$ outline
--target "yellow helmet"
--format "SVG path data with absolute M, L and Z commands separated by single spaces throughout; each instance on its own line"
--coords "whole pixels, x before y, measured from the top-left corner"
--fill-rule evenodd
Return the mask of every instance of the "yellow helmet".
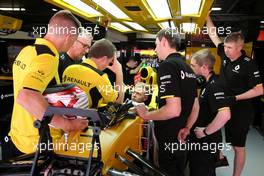
M 155 70 L 152 67 L 148 66 L 144 66 L 146 67 L 142 67 L 139 72 L 140 72 L 142 82 L 143 82 L 147 84 L 154 85 L 152 84 L 157 84 L 157 74 Z

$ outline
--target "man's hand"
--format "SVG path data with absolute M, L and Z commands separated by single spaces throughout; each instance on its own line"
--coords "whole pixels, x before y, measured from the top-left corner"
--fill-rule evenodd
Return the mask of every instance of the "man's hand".
M 205 127 L 196 127 L 194 130 L 195 134 L 198 139 L 200 139 L 206 136 L 204 133 L 204 131 Z
M 114 57 L 113 62 L 113 64 L 112 65 L 107 67 L 109 69 L 115 73 L 116 74 L 120 74 L 118 73 L 122 72 L 122 66 L 119 62 L 116 57 Z
M 146 105 L 138 105 L 137 107 L 136 105 L 136 110 L 138 115 L 142 118 L 147 120 L 147 116 L 148 110 L 145 106 Z
M 88 120 L 86 119 L 72 119 L 74 120 L 65 119 L 65 126 L 62 130 L 67 133 L 68 133 L 72 131 L 81 131 L 88 127 Z
M 178 136 L 178 141 L 182 142 L 180 143 L 185 143 L 186 141 L 186 139 L 190 132 L 189 128 L 185 127 L 186 128 L 183 128 L 179 131 Z

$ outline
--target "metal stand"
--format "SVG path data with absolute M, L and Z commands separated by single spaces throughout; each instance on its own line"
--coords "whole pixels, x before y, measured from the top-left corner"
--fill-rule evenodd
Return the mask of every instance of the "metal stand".
M 39 134 L 40 138 L 39 139 L 37 151 L 36 150 L 30 174 L 31 176 L 38 175 L 39 171 L 38 167 L 37 166 L 39 158 L 41 154 L 40 150 L 40 146 L 43 142 L 47 144 L 52 141 L 48 124 L 50 123 L 54 114 L 62 115 L 87 117 L 88 120 L 93 122 L 94 126 L 93 129 L 92 148 L 89 154 L 88 162 L 87 165 L 86 176 L 89 176 L 92 159 L 94 148 L 95 143 L 97 142 L 99 146 L 98 155 L 97 157 L 100 161 L 101 157 L 101 150 L 99 136 L 101 131 L 99 126 L 101 125 L 101 121 L 98 114 L 96 110 L 87 110 L 71 108 L 65 108 L 55 107 L 49 106 L 46 111 L 44 115 L 42 122 L 38 120 L 34 122 L 34 126 L 39 129 Z M 48 150 L 44 151 L 44 153 L 46 157 L 47 156 L 51 158 L 53 158 L 54 154 L 53 151 L 49 151 Z
M 48 125 L 52 119 L 52 116 L 44 116 L 42 121 L 38 120 L 37 119 L 34 123 L 34 127 L 38 129 L 39 133 L 39 140 L 37 150 L 34 157 L 32 166 L 30 174 L 32 176 L 37 175 L 38 171 L 38 167 L 37 166 L 39 158 L 41 153 L 40 149 L 41 145 L 45 143 L 47 147 L 47 145 L 51 142 L 52 142 L 52 139 L 50 135 L 50 130 Z M 44 153 L 49 156 L 47 157 L 52 157 L 53 155 L 53 151 L 51 151 L 45 150 Z

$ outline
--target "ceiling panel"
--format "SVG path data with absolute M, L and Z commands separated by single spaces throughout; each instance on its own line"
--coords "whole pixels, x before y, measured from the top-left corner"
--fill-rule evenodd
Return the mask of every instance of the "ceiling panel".
M 173 22 L 178 28 L 181 23 L 192 22 L 197 23 L 199 28 L 203 26 L 210 7 L 221 7 L 222 11 L 213 11 L 211 14 L 213 20 L 217 26 L 234 26 L 238 28 L 256 29 L 256 22 L 263 21 L 264 19 L 264 0 L 236 0 L 232 1 L 228 0 L 203 0 L 202 10 L 200 11 L 199 15 L 193 16 L 181 16 L 180 0 L 167 0 L 169 5 L 172 18 L 158 20 L 153 18 L 153 14 L 147 4 L 147 0 L 112 0 L 112 2 L 122 10 L 130 19 L 125 20 L 136 22 L 146 29 L 148 33 L 155 33 L 161 29 L 159 22 Z M 93 23 L 101 25 L 108 28 L 112 21 L 113 22 L 119 22 L 131 29 L 131 32 L 141 32 L 135 30 L 123 22 L 124 20 L 116 18 L 110 14 L 91 0 L 81 0 L 104 15 L 100 17 L 88 15 L 87 13 L 78 11 L 78 9 L 75 9 L 59 0 L 11 0 L 13 1 L 0 0 L 0 7 L 17 7 L 26 8 L 26 11 L 14 12 L 16 11 L 0 11 L 0 13 L 9 16 L 22 19 L 23 23 L 22 29 L 27 30 L 31 27 L 37 24 L 47 24 L 49 19 L 54 13 L 53 8 L 60 9 L 68 9 L 78 16 L 83 24 Z M 183 0 L 191 2 L 194 0 Z
M 201 0 L 202 4 L 201 3 L 199 15 L 181 16 L 180 11 L 181 11 L 180 6 L 180 0 L 169 0 L 167 1 L 169 5 L 170 11 L 172 15 L 172 18 L 161 19 L 157 19 L 151 9 L 146 0 L 113 0 L 111 1 L 131 19 L 124 20 L 127 21 L 132 21 L 137 23 L 144 27 L 149 33 L 155 33 L 161 29 L 161 26 L 157 23 L 163 22 L 167 22 L 172 21 L 178 28 L 181 23 L 193 22 L 198 24 L 199 27 L 203 26 L 207 14 L 213 3 L 213 0 Z M 119 19 L 110 14 L 104 9 L 95 3 L 91 0 L 83 0 L 83 2 L 101 12 L 105 16 L 101 17 L 94 17 L 84 13 L 75 8 L 72 7 L 68 4 L 61 0 L 45 0 L 48 2 L 61 8 L 72 10 L 76 14 L 88 20 L 95 22 L 95 21 L 99 22 L 104 25 L 108 25 L 112 22 L 117 22 L 121 23 L 131 29 L 132 29 L 132 32 L 136 32 L 133 28 L 129 27 L 126 23 L 125 24 L 123 19 Z M 191 5 L 193 1 L 189 0 Z M 158 4 L 158 2 L 160 1 L 156 0 Z

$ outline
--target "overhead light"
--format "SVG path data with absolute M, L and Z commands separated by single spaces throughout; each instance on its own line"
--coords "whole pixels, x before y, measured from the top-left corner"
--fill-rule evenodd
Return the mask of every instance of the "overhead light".
M 123 22 L 126 24 L 133 28 L 133 29 L 143 31 L 148 31 L 146 29 L 137 23 L 133 22 Z
M 122 11 L 113 3 L 109 0 L 92 0 L 96 3 L 103 8 L 108 12 L 114 16 L 119 19 L 129 19 L 129 17 Z
M 264 22 L 264 21 L 261 21 L 262 25 Z
M 80 0 L 62 0 L 65 2 L 82 11 L 89 14 L 90 15 L 98 16 L 102 16 L 102 14 L 86 4 Z
M 110 25 L 111 27 L 122 32 L 127 32 L 132 31 L 132 30 L 125 26 L 120 23 L 116 22 L 112 22 Z
M 169 22 L 161 22 L 163 23 L 158 23 L 162 28 L 163 29 L 172 28 L 170 29 L 176 29 L 176 28 L 173 22 L 170 23 L 171 25 L 171 27 L 169 26 Z
M 169 6 L 168 5 L 167 0 L 147 0 L 147 2 L 153 13 L 157 19 L 172 18 Z
M 23 8 L 0 8 L 0 10 L 7 11 L 24 11 L 27 9 Z
M 52 11 L 57 12 L 55 11 L 59 11 L 57 9 L 53 8 L 52 7 Z
M 221 11 L 223 9 L 220 7 L 214 7 L 210 10 L 215 11 Z
M 183 32 L 190 33 L 194 33 L 196 30 L 197 24 L 195 23 L 182 23 L 181 26 L 181 30 L 182 28 Z
M 181 15 L 197 15 L 199 14 L 199 10 L 200 10 L 202 0 L 180 0 Z

